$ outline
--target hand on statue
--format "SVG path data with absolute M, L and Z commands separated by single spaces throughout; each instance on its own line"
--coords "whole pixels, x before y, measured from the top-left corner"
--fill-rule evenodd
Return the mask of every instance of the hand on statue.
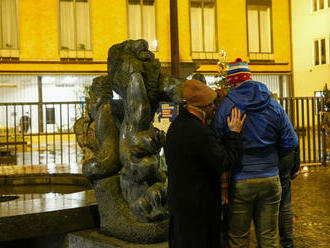
M 228 116 L 227 118 L 227 122 L 229 129 L 233 132 L 241 133 L 242 127 L 246 118 L 246 114 L 245 113 L 241 119 L 241 110 L 236 107 L 234 107 L 231 112 L 231 116 Z

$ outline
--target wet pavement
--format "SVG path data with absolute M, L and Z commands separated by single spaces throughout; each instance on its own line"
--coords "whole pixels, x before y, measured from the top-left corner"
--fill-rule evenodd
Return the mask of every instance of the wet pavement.
M 321 166 L 309 167 L 302 167 L 302 173 L 296 179 L 292 181 L 292 207 L 294 214 L 294 231 L 296 248 L 312 248 L 316 247 L 325 248 L 330 248 L 330 166 L 326 167 Z M 23 166 L 0 166 L 0 176 L 18 175 L 37 174 L 67 174 L 65 173 L 81 174 L 81 166 L 76 164 L 72 166 L 49 164 L 36 166 L 29 165 Z M 77 207 L 75 200 L 84 205 L 95 204 L 95 198 L 82 195 L 87 193 L 80 192 L 79 194 L 76 193 L 74 198 L 59 197 L 60 195 L 55 193 L 41 194 L 42 197 L 38 196 L 36 200 L 30 200 L 34 210 L 38 200 L 43 201 L 49 201 L 53 204 L 40 204 L 43 205 L 51 205 L 70 208 Z M 13 204 L 20 205 L 19 200 L 15 200 L 0 204 L 1 211 L 0 216 L 6 216 L 8 211 L 13 211 L 13 209 L 25 209 L 21 206 L 13 208 Z M 254 235 L 251 235 L 251 241 L 250 248 L 256 247 Z M 94 191 L 89 191 L 91 195 Z
M 330 247 L 330 166 L 326 167 L 303 167 L 302 173 L 299 177 L 292 181 L 292 206 L 294 214 L 294 231 L 296 247 L 299 248 L 320 247 Z
M 330 248 L 330 166 L 326 167 L 322 166 L 310 167 L 304 166 L 300 175 L 292 181 L 292 209 L 294 213 L 294 232 L 295 248 Z M 250 248 L 256 247 L 256 243 L 254 234 L 252 234 Z

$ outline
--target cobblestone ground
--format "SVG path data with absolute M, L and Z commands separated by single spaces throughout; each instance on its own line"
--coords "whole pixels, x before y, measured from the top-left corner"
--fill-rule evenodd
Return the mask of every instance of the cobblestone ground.
M 330 166 L 326 167 L 303 167 L 302 173 L 296 179 L 292 181 L 292 207 L 294 214 L 294 232 L 296 248 L 330 248 Z M 250 248 L 256 247 L 255 235 L 251 235 L 251 239 Z
M 296 248 L 323 247 L 330 248 L 330 166 L 326 167 L 312 167 L 310 168 L 304 167 L 302 173 L 299 177 L 292 181 L 292 206 L 295 218 L 294 219 L 294 229 Z

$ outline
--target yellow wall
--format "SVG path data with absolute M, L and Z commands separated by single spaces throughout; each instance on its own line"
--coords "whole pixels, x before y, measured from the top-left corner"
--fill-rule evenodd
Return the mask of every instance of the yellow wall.
M 242 58 L 243 61 L 247 61 L 247 39 L 246 16 L 246 7 L 245 0 L 240 0 L 222 1 L 218 0 L 218 14 L 217 12 L 218 20 L 218 32 L 219 50 L 224 49 L 227 53 L 227 61 L 234 61 L 238 57 Z
M 313 96 L 315 91 L 319 91 L 323 90 L 325 83 L 330 83 L 330 71 L 329 44 L 328 42 L 327 64 L 324 65 L 314 66 L 313 44 L 314 40 L 324 38 L 329 39 L 330 35 L 330 8 L 324 7 L 326 9 L 315 12 L 312 11 L 312 1 L 306 0 L 292 0 L 292 29 L 293 65 L 293 72 L 295 96 Z
M 108 0 L 91 0 L 92 6 L 91 5 L 92 12 L 92 24 L 93 60 L 100 61 L 106 61 L 109 47 L 114 44 L 119 43 L 127 39 L 127 15 L 126 0 L 106 1 Z
M 227 54 L 227 61 L 233 61 L 239 57 L 244 61 L 249 61 L 247 43 L 248 45 L 247 37 L 246 0 L 237 0 L 225 1 L 217 0 L 218 18 L 218 43 L 219 50 L 224 49 Z M 272 1 L 272 16 L 274 59 L 274 63 L 259 65 L 250 64 L 249 66 L 252 72 L 279 73 L 291 73 L 291 64 L 290 21 L 289 0 L 278 0 L 276 1 Z M 200 70 L 208 71 L 217 69 L 216 65 L 203 66 Z
M 272 6 L 272 11 L 273 33 L 273 40 L 274 56 L 275 62 L 280 63 L 289 63 L 286 70 L 291 70 L 291 59 L 290 26 L 290 14 L 289 1 L 285 0 L 278 0 L 276 1 L 272 1 L 273 5 Z
M 188 62 L 192 61 L 191 57 L 191 53 L 190 32 L 190 16 L 189 1 L 182 1 L 178 0 L 178 16 L 179 36 L 179 44 L 180 60 L 184 62 Z
M 110 1 L 106 0 L 91 0 L 92 54 L 93 61 L 82 64 L 72 63 L 64 63 L 60 61 L 58 45 L 58 0 L 46 0 L 42 1 L 26 0 L 19 2 L 20 51 L 19 52 L 19 63 L 9 63 L 1 62 L 0 73 L 7 73 L 11 71 L 17 73 L 31 72 L 42 73 L 105 73 L 107 53 L 110 46 L 123 41 L 127 39 L 127 0 Z M 221 1 L 217 0 L 218 36 L 218 48 L 227 51 L 227 60 L 231 61 L 238 57 L 248 62 L 246 18 L 246 0 Z M 251 70 L 255 72 L 291 72 L 290 53 L 289 10 L 288 0 L 273 1 L 273 37 L 275 64 L 269 65 L 250 65 Z M 163 62 L 170 62 L 170 15 L 169 0 L 157 0 L 157 36 L 159 44 L 159 50 L 154 54 Z M 189 0 L 178 0 L 179 48 L 181 62 L 192 62 L 191 52 Z M 217 71 L 217 65 L 209 65 L 200 67 L 200 71 Z
M 24 1 L 19 1 L 19 26 L 20 48 L 20 60 L 24 61 L 31 60 L 49 60 L 53 61 L 59 59 L 58 54 L 58 39 L 57 35 L 58 31 L 57 10 L 57 1 L 51 0 L 40 1 L 30 0 L 26 0 Z
M 170 47 L 171 42 L 170 37 L 170 15 L 169 0 L 163 0 L 161 1 L 157 1 L 157 8 L 156 12 L 157 18 L 157 35 L 158 43 L 159 45 L 158 50 L 155 54 L 158 59 L 163 62 L 168 62 L 171 60 Z

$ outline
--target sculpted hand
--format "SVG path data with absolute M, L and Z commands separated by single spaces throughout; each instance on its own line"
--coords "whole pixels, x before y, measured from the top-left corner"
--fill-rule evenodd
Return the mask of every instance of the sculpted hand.
M 228 115 L 227 120 L 227 122 L 228 126 L 231 131 L 240 133 L 242 129 L 242 127 L 246 118 L 246 114 L 243 115 L 243 118 L 241 118 L 241 110 L 236 107 L 234 107 L 231 112 L 231 119 Z

